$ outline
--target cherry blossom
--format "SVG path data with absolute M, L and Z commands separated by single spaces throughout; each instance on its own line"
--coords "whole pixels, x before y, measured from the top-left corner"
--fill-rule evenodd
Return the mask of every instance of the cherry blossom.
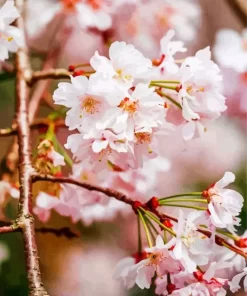
M 214 119 L 220 116 L 220 114 L 226 110 L 225 99 L 221 92 L 221 86 L 222 76 L 220 75 L 220 71 L 217 65 L 211 61 L 211 53 L 209 47 L 205 48 L 205 49 L 198 51 L 194 57 L 187 57 L 181 66 L 181 89 L 179 90 L 178 97 L 181 101 L 183 117 L 188 121 L 184 128 L 183 133 L 186 140 L 194 138 L 196 125 L 200 135 L 204 128 L 204 122 Z
M 220 65 L 227 68 L 231 68 L 238 72 L 242 73 L 247 71 L 247 29 L 243 30 L 241 34 L 231 29 L 222 29 L 217 33 L 216 38 L 216 42 L 214 48 L 214 53 L 217 60 Z
M 231 281 L 230 284 L 230 288 L 233 293 L 234 293 L 240 289 L 240 285 L 239 284 L 241 279 L 244 277 L 243 285 L 244 285 L 245 292 L 247 292 L 247 267 L 245 267 L 241 273 L 234 276 Z
M 93 94 L 92 86 L 87 78 L 82 76 L 76 77 L 71 77 L 71 83 L 63 82 L 58 84 L 58 89 L 55 90 L 53 97 L 55 103 L 69 108 L 71 109 L 67 112 L 66 121 L 66 125 L 72 130 L 86 124 L 90 125 L 90 122 L 100 119 L 100 115 L 104 114 L 104 109 L 106 108 L 107 104 L 106 100 L 98 96 Z
M 119 90 L 125 92 L 134 85 L 134 80 L 140 78 L 151 69 L 152 65 L 151 61 L 143 56 L 133 45 L 127 44 L 124 42 L 117 42 L 112 43 L 109 49 L 109 59 L 105 57 L 100 56 L 98 52 L 91 58 L 90 63 L 96 73 L 91 76 L 94 86 L 94 91 L 100 95 L 104 96 L 107 95 L 113 98 L 117 97 L 118 99 Z
M 197 265 L 204 265 L 208 263 L 208 258 L 211 252 L 212 239 L 207 238 L 202 234 L 197 231 L 198 219 L 200 220 L 201 213 L 194 211 L 188 214 L 187 218 L 184 217 L 184 213 L 180 210 L 179 216 L 179 220 L 178 224 L 176 228 L 176 238 L 171 239 L 168 245 L 175 246 L 173 250 L 176 259 L 181 260 L 185 267 L 188 272 L 191 273 L 195 271 Z
M 226 186 L 235 181 L 235 175 L 230 172 L 226 172 L 223 177 L 205 192 L 204 196 L 207 197 L 209 203 L 208 205 L 208 209 L 210 213 L 210 219 L 213 225 L 220 228 L 227 228 L 229 231 L 234 232 L 234 226 L 238 226 L 240 221 L 237 217 L 242 209 L 243 203 L 243 197 L 237 192 L 233 190 L 229 189 L 224 189 Z
M 115 278 L 119 279 L 122 278 L 127 286 L 129 287 L 133 286 L 135 282 L 142 289 L 146 288 L 150 288 L 151 282 L 153 277 L 156 272 L 158 276 L 162 276 L 168 273 L 172 273 L 172 274 L 180 272 L 183 268 L 180 262 L 174 259 L 173 252 L 168 250 L 167 246 L 165 245 L 161 236 L 157 236 L 156 243 L 155 247 L 147 248 L 145 250 L 147 257 L 146 259 L 140 261 L 140 262 L 134 265 L 135 261 L 130 258 L 125 258 L 120 261 L 116 267 L 115 272 Z
M 19 17 L 19 13 L 14 5 L 14 1 L 10 0 L 9 0 L 5 2 L 5 4 L 1 7 L 0 12 L 0 61 L 3 61 L 9 58 L 9 56 L 8 52 L 16 52 L 17 50 L 23 43 L 22 35 L 19 29 L 14 26 L 10 25 L 11 23 Z

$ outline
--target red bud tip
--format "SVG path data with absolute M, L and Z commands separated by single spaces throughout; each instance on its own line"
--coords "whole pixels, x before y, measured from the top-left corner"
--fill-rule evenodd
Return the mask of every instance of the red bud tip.
M 154 59 L 152 62 L 153 66 L 160 66 L 164 60 L 165 59 L 165 55 L 163 53 L 160 58 L 161 59 Z
M 166 101 L 164 104 L 164 108 L 169 108 L 169 105 Z
M 199 282 L 203 280 L 203 277 L 204 273 L 202 271 L 198 270 L 194 272 L 193 273 L 194 276 Z
M 143 260 L 147 258 L 147 253 L 145 252 L 139 252 L 132 255 L 132 256 L 135 260 L 135 262 L 136 264 Z
M 235 245 L 240 248 L 247 248 L 247 238 L 240 238 L 240 239 L 235 241 Z
M 176 92 L 178 92 L 182 89 L 182 85 L 180 84 L 176 86 Z
M 173 291 L 176 290 L 176 286 L 174 284 L 170 283 L 168 285 L 167 283 L 167 288 L 168 294 L 172 294 Z
M 136 90 L 135 89 L 135 86 L 134 86 L 129 89 L 132 91 Z
M 169 219 L 165 219 L 162 223 L 168 228 L 172 228 L 173 226 L 173 225 Z
M 73 65 L 69 65 L 68 70 L 68 71 L 73 72 L 74 72 L 75 68 L 75 66 Z
M 73 74 L 73 77 L 75 77 L 83 75 L 85 72 L 86 71 L 81 70 L 77 70 L 79 71 L 75 71 Z
M 136 213 L 137 211 L 141 206 L 142 208 L 142 204 L 138 201 L 134 201 L 134 202 L 132 206 L 133 209 Z
M 57 172 L 53 175 L 56 177 L 61 177 L 62 176 L 62 172 L 60 171 Z
M 152 210 L 154 210 L 160 205 L 159 200 L 157 197 L 152 197 L 147 203 L 147 207 Z

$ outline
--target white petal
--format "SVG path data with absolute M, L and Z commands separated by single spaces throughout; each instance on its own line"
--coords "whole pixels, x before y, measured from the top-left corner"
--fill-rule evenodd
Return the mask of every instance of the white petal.
M 221 189 L 225 187 L 231 183 L 235 181 L 235 175 L 231 172 L 225 172 L 225 173 L 222 179 L 221 179 L 217 182 L 216 182 L 214 186 L 217 188 Z

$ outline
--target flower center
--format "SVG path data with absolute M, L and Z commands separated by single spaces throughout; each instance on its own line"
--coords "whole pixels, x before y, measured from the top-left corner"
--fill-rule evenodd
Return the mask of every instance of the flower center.
M 0 32 L 0 38 L 2 38 L 8 41 L 9 42 L 11 42 L 14 38 L 12 36 L 8 36 Z
M 120 80 L 124 82 L 126 82 L 132 79 L 132 76 L 130 75 L 126 75 L 124 74 L 122 69 L 118 69 L 117 68 L 116 73 L 114 76 L 115 79 Z
M 149 261 L 147 265 L 157 265 L 162 261 L 166 258 L 165 257 L 163 253 L 161 252 L 154 252 L 156 253 L 151 253 L 148 258 L 149 258 Z
M 82 102 L 82 109 L 86 112 L 90 114 L 95 114 L 93 113 L 99 112 L 100 102 L 98 101 L 94 98 L 89 96 L 89 97 L 84 98 Z
M 189 95 L 193 95 L 193 93 L 198 92 L 204 92 L 205 90 L 205 88 L 201 86 L 200 88 L 200 86 L 196 86 L 191 84 L 187 86 L 186 89 L 186 90 Z
M 132 114 L 136 112 L 138 108 L 138 101 L 132 101 L 127 97 L 123 99 L 118 106 L 119 107 L 123 109 L 125 111 L 129 113 L 133 113 Z
M 135 133 L 136 141 L 137 139 L 137 144 L 150 144 L 152 140 L 152 134 L 147 132 L 137 132 L 139 133 Z

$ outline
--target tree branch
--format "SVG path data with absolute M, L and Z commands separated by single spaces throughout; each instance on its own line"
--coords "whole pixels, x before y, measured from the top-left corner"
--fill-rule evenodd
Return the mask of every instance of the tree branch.
M 34 122 L 28 127 L 33 130 L 45 127 L 49 127 L 52 121 L 46 118 L 42 118 L 40 119 L 35 119 Z M 17 124 L 13 124 L 12 127 L 3 129 L 0 129 L 0 137 L 3 137 L 15 135 L 17 134 L 18 125 Z M 53 122 L 56 127 L 65 127 L 65 123 L 64 120 L 58 120 Z
M 34 223 L 32 215 L 32 177 L 33 169 L 31 164 L 30 141 L 30 136 L 28 112 L 28 102 L 29 90 L 26 81 L 30 79 L 31 75 L 31 70 L 28 55 L 28 51 L 24 41 L 24 46 L 17 51 L 16 56 L 16 115 L 19 150 L 19 172 L 20 194 L 18 209 L 18 215 L 16 223 L 22 227 L 25 253 L 25 258 L 29 289 L 29 296 L 43 296 L 48 295 L 43 286 L 40 271 L 35 235 Z M 16 22 L 16 26 L 22 31 L 24 37 L 24 27 L 23 18 L 19 17 Z M 15 0 L 17 8 L 22 15 L 23 12 L 24 4 L 24 0 Z
M 129 198 L 124 194 L 115 190 L 110 188 L 106 188 L 95 185 L 85 182 L 81 182 L 77 180 L 67 177 L 56 177 L 45 175 L 38 174 L 34 174 L 33 177 L 33 183 L 39 181 L 47 181 L 55 183 L 66 183 L 76 185 L 80 187 L 84 188 L 90 191 L 95 191 L 100 192 L 110 197 L 113 197 L 120 201 L 121 201 L 134 207 L 135 201 Z
M 47 227 L 42 227 L 40 228 L 35 228 L 35 232 L 37 233 L 46 234 L 53 234 L 59 237 L 63 236 L 69 238 L 69 239 L 76 238 L 80 237 L 81 235 L 79 232 L 71 230 L 70 228 L 66 227 L 59 228 Z M 14 223 L 8 222 L 0 221 L 0 235 L 6 233 L 20 232 L 22 231 L 20 226 Z
M 47 69 L 49 70 L 44 70 L 33 72 L 32 76 L 27 81 L 27 82 L 29 85 L 33 85 L 36 81 L 40 80 L 49 79 L 69 79 L 71 74 L 70 72 L 65 69 Z

